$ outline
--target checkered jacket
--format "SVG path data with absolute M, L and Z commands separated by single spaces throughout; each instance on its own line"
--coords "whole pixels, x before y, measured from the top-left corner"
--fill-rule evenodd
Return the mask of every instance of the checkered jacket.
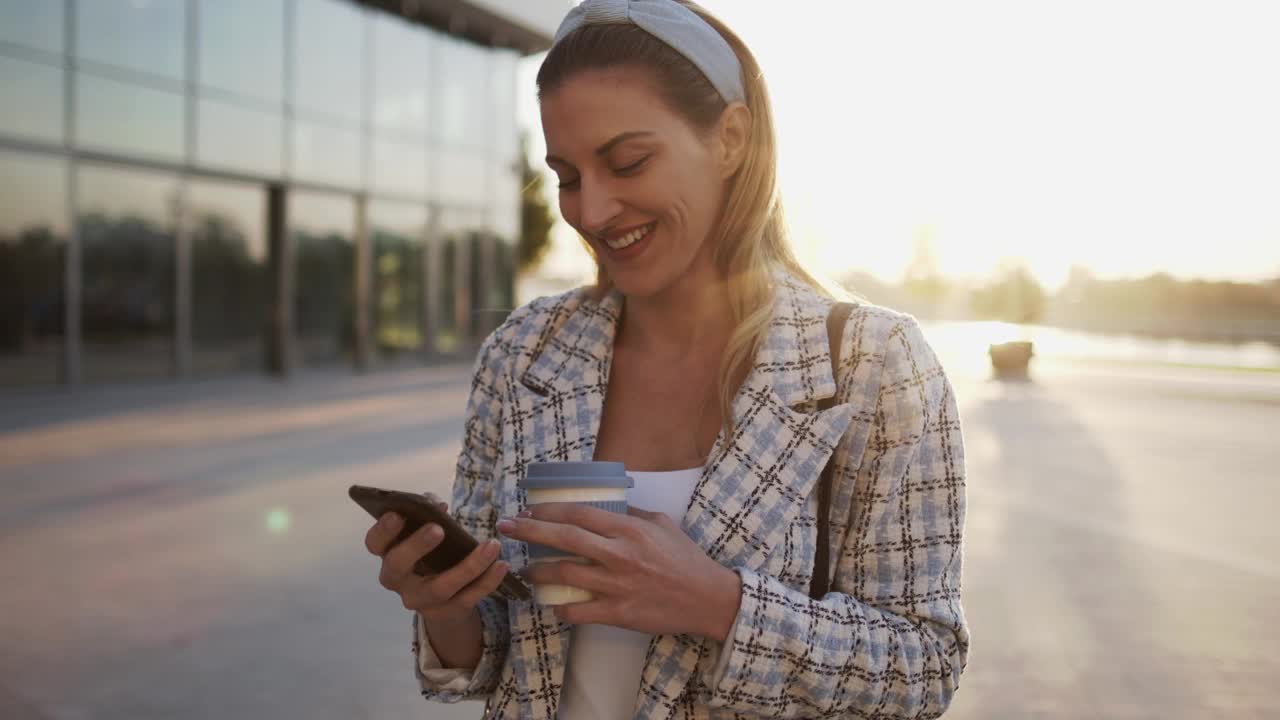
M 967 660 L 969 635 L 960 600 L 965 493 L 962 433 L 952 388 L 914 318 L 879 307 L 859 304 L 846 323 L 837 378 L 833 378 L 825 319 L 833 302 L 786 276 L 779 277 L 771 326 L 733 405 L 736 429 L 717 438 L 683 519 L 684 530 L 708 555 L 742 576 L 742 598 L 733 636 L 721 649 L 716 642 L 688 635 L 657 635 L 649 646 L 635 707 L 636 718 L 701 718 L 778 717 L 933 718 L 947 709 Z M 517 483 L 529 462 L 591 460 L 606 390 L 612 343 L 623 301 L 615 292 L 597 301 L 581 290 L 532 302 L 517 311 L 485 341 L 476 364 L 452 500 L 453 513 L 478 539 L 495 536 L 495 521 L 523 509 Z M 447 702 L 485 698 L 487 718 L 555 718 L 570 640 L 570 627 L 537 604 L 482 600 L 483 654 L 463 692 L 434 683 L 418 672 L 425 698 Z M 816 546 L 817 478 L 833 451 L 835 468 L 830 522 L 832 589 L 820 602 L 808 598 Z M 502 538 L 504 557 L 517 569 L 528 563 L 523 544 Z M 838 404 L 819 412 L 818 400 L 835 395 Z M 731 654 L 717 669 L 719 652 Z

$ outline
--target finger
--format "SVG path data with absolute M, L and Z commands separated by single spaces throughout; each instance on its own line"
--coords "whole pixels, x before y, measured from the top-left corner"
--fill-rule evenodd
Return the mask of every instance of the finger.
M 571 554 L 602 562 L 612 559 L 613 555 L 607 538 L 595 533 L 571 524 L 541 520 L 532 517 L 526 518 L 517 518 L 499 521 L 497 528 L 502 534 L 510 538 L 552 547 Z
M 391 587 L 386 581 L 399 585 L 405 577 L 412 574 L 414 565 L 424 556 L 436 548 L 443 539 L 444 533 L 441 527 L 434 523 L 429 523 L 415 532 L 383 555 L 383 570 L 384 586 Z
M 454 597 L 453 602 L 458 605 L 468 609 L 475 606 L 480 600 L 496 591 L 503 579 L 509 573 L 509 566 L 502 560 L 495 562 L 478 578 L 457 593 Z
M 498 540 L 492 539 L 478 545 L 460 562 L 437 577 L 433 582 L 432 592 L 437 593 L 442 601 L 447 601 L 485 573 L 498 558 L 500 553 L 500 544 Z
M 366 533 L 365 542 L 366 548 L 374 555 L 381 556 L 385 553 L 401 529 L 403 522 L 399 515 L 389 511 L 381 517 Z
M 657 521 L 668 516 L 660 512 L 656 512 L 645 510 L 632 506 L 628 506 L 627 510 L 627 514 L 634 517 L 650 521 Z
M 590 601 L 553 606 L 553 610 L 558 620 L 563 623 L 579 625 L 584 624 L 599 624 L 618 625 L 620 621 L 613 603 L 606 599 L 594 599 Z
M 636 519 L 658 525 L 666 529 L 674 529 L 684 532 L 680 523 L 669 515 L 664 513 L 633 508 L 628 506 L 628 514 Z
M 622 514 L 609 511 L 596 507 L 575 503 L 543 503 L 529 507 L 530 517 L 538 520 L 573 525 L 604 537 L 617 537 L 624 534 L 632 521 Z
M 567 585 L 606 595 L 620 594 L 623 588 L 616 575 L 600 565 L 582 563 L 566 560 L 549 562 L 540 562 L 529 566 L 520 574 L 529 582 L 535 584 L 552 584 Z

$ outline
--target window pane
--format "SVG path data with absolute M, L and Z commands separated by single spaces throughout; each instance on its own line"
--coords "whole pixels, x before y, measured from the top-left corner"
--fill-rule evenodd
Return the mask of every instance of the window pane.
M 301 192 L 290 193 L 287 213 L 291 223 L 291 239 L 294 245 L 294 324 L 299 357 L 305 364 L 327 364 L 350 358 L 354 342 L 354 252 L 353 233 L 355 218 L 354 201 L 349 197 Z
M 488 136 L 488 111 L 484 106 L 488 81 L 487 53 L 482 49 L 460 40 L 440 36 L 438 43 L 441 72 L 439 94 L 436 103 L 435 125 L 438 139 L 445 144 L 483 148 Z
M 519 233 L 521 193 L 521 175 L 510 165 L 498 164 L 492 167 L 491 176 L 493 191 L 490 197 L 490 224 L 493 231 L 505 241 L 515 241 Z
M 90 380 L 162 376 L 171 373 L 174 331 L 175 219 L 178 191 L 178 179 L 168 175 L 83 165 L 77 174 L 78 228 L 82 253 L 82 312 L 85 377 Z
M 429 33 L 392 16 L 376 13 L 373 22 L 374 69 L 373 78 L 374 101 L 371 121 L 375 129 L 388 130 L 425 137 L 427 129 L 427 93 L 430 68 Z
M 427 154 L 425 146 L 417 144 L 375 139 L 372 144 L 373 158 L 371 185 L 376 190 L 421 196 L 425 196 L 427 188 Z
M 0 385 L 25 385 L 56 382 L 59 376 L 64 328 L 64 281 L 67 231 L 66 206 L 66 166 L 63 161 L 0 151 Z
M 494 266 L 491 271 L 494 279 L 492 285 L 496 298 L 495 307 L 502 308 L 503 312 L 498 313 L 492 320 L 495 328 L 502 323 L 516 306 L 515 297 L 515 253 L 514 244 L 503 240 L 495 242 L 494 255 Z
M 482 337 L 489 333 L 488 321 L 493 315 L 493 307 L 487 304 L 489 282 L 490 260 L 488 252 L 491 246 L 491 239 L 482 232 L 471 233 L 467 238 L 469 249 L 466 268 L 469 278 L 469 301 L 471 310 L 470 329 L 472 337 Z
M 424 295 L 423 268 L 424 236 L 427 219 L 425 207 L 382 203 L 371 203 L 369 210 L 373 252 L 370 312 L 370 332 L 379 355 L 386 358 L 420 349 L 423 345 L 422 316 Z
M 188 191 L 192 255 L 192 312 L 193 370 L 200 374 L 259 369 L 263 367 L 264 328 L 268 318 L 265 219 L 266 192 L 261 187 L 208 181 L 190 183 Z
M 441 211 L 437 227 L 437 231 L 441 237 L 448 239 L 458 238 L 483 229 L 485 218 L 483 211 L 471 209 L 455 208 L 450 208 Z
M 184 123 L 183 98 L 179 95 L 80 73 L 77 80 L 76 142 L 81 146 L 180 160 L 183 154 Z
M 488 200 L 486 192 L 486 162 L 484 157 L 471 152 L 460 152 L 452 149 L 436 148 L 433 154 L 434 164 L 432 179 L 432 191 L 442 202 L 466 205 L 484 205 Z
M 515 158 L 518 153 L 518 139 L 516 99 L 517 95 L 516 79 L 517 57 L 514 52 L 505 50 L 489 50 L 491 78 L 490 85 L 490 106 L 488 112 L 492 135 L 489 144 L 491 155 L 495 160 L 505 161 Z
M 353 4 L 334 0 L 298 0 L 295 19 L 294 44 L 296 55 L 294 66 L 295 102 L 299 109 L 313 111 L 359 123 L 363 101 L 361 90 L 364 73 L 364 13 Z
M 332 127 L 296 122 L 293 126 L 293 177 L 348 187 L 364 187 L 364 174 L 362 170 L 360 133 Z
M 439 290 L 439 317 L 435 319 L 436 334 L 435 343 L 438 350 L 447 354 L 457 348 L 459 340 L 456 329 L 457 305 L 455 301 L 458 285 L 457 279 L 454 272 L 457 250 L 455 241 L 451 238 L 442 238 L 439 254 L 441 288 Z
M 185 0 L 82 0 L 77 3 L 77 53 L 81 58 L 181 80 L 185 77 L 184 68 Z
M 361 142 L 360 136 L 357 132 L 325 126 L 295 122 L 293 136 L 293 176 L 302 179 L 342 186 L 359 187 L 363 185 Z
M 472 238 L 481 231 L 484 220 L 483 212 L 461 209 L 446 209 L 440 213 L 437 230 L 441 244 L 441 314 L 436 346 L 444 353 L 457 349 L 464 340 L 464 329 L 472 324 L 472 263 L 474 259 Z
M 46 0 L 0 0 L 0 41 L 4 41 L 57 53 L 63 53 L 63 2 Z
M 274 177 L 281 175 L 283 164 L 283 120 L 279 115 L 220 102 L 201 99 L 198 104 L 197 141 L 196 157 L 201 165 L 239 170 Z
M 53 142 L 62 142 L 63 135 L 63 69 L 0 56 L 0 125 L 0 132 L 9 133 L 24 137 Z
M 199 0 L 199 70 L 200 84 L 269 101 L 279 102 L 283 99 L 284 27 L 284 0 Z

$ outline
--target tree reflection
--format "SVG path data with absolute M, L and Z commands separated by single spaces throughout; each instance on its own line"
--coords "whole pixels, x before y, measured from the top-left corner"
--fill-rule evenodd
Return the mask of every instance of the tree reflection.
M 336 232 L 313 233 L 303 230 L 295 230 L 293 237 L 295 251 L 294 316 L 296 332 L 304 348 L 304 357 L 313 361 L 326 361 L 351 351 L 354 346 L 354 246 L 350 239 Z
M 83 262 L 82 299 L 82 324 L 84 337 L 95 342 L 114 343 L 141 337 L 171 335 L 174 323 L 174 235 L 170 229 L 158 227 L 140 216 L 128 215 L 115 219 L 97 212 L 81 215 L 78 220 Z
M 78 216 L 83 268 L 81 298 L 83 336 L 92 343 L 123 346 L 139 340 L 172 338 L 176 322 L 176 241 L 170 226 L 133 214 L 112 215 L 94 211 Z M 269 313 L 271 285 L 264 258 L 254 252 L 253 233 L 234 218 L 219 212 L 200 211 L 190 220 L 192 335 L 197 352 L 237 356 L 219 367 L 246 367 L 260 359 Z M 23 355 L 58 341 L 64 333 L 67 238 L 44 224 L 0 234 L 0 353 Z M 296 334 L 317 353 L 332 356 L 354 348 L 354 243 L 342 233 L 294 230 L 294 306 Z M 390 356 L 423 347 L 424 251 L 420 232 L 373 231 L 370 330 L 379 353 Z M 457 302 L 469 302 L 471 312 L 510 307 L 513 301 L 511 277 L 516 261 L 513 248 L 503 241 L 493 242 L 489 268 L 484 266 L 480 231 L 450 232 L 441 245 L 438 327 L 447 340 L 458 341 Z M 465 289 L 460 283 L 456 254 L 464 242 L 469 252 Z M 473 332 L 483 333 L 502 320 L 497 316 L 471 323 Z
M 253 257 L 249 235 L 234 220 L 216 213 L 203 213 L 194 218 L 192 233 L 192 331 L 200 366 L 211 365 L 220 368 L 252 367 L 260 364 L 266 329 L 268 289 L 266 269 L 262 259 Z
M 423 284 L 423 245 L 393 232 L 378 230 L 373 233 L 373 283 L 371 297 L 371 328 L 377 349 L 384 356 L 419 349 L 423 345 L 422 322 Z
M 20 230 L 15 234 L 0 234 L 0 353 L 24 353 L 63 334 L 64 329 L 63 286 L 66 240 L 47 226 L 36 226 Z

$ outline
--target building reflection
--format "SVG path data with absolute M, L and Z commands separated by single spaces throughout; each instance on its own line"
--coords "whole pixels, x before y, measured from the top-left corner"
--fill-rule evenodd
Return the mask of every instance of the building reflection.
M 531 30 L 484 3 L 485 13 L 462 0 L 431 4 L 323 0 L 96 0 L 84 3 L 0 3 L 0 301 L 0 387 L 194 376 L 261 370 L 284 373 L 301 366 L 414 362 L 448 351 L 466 351 L 511 307 L 511 247 L 519 222 L 514 68 L 520 55 L 546 48 L 551 28 Z M 532 2 L 510 12 L 526 18 Z

